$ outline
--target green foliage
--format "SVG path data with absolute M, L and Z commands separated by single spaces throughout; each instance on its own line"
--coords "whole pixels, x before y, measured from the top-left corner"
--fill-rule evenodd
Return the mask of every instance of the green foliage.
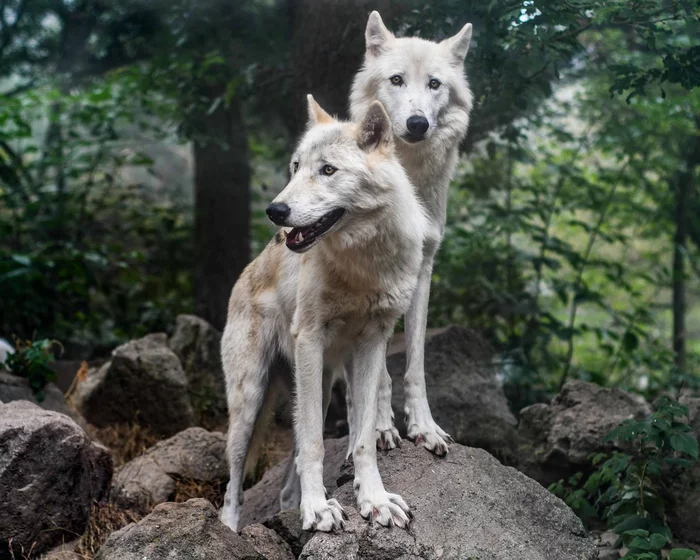
M 44 388 L 47 383 L 55 380 L 56 376 L 49 364 L 54 361 L 53 347 L 59 343 L 46 339 L 34 341 L 16 339 L 14 353 L 8 355 L 4 366 L 13 374 L 28 380 L 30 387 L 39 402 L 45 399 Z
M 656 560 L 661 558 L 661 551 L 671 544 L 672 535 L 666 523 L 663 487 L 665 478 L 672 471 L 676 477 L 683 469 L 691 468 L 698 459 L 698 441 L 690 432 L 687 407 L 666 397 L 657 400 L 655 412 L 641 420 L 628 419 L 605 436 L 605 442 L 614 442 L 629 452 L 616 451 L 610 455 L 601 453 L 590 458 L 594 471 L 586 479 L 580 472 L 565 483 L 561 480 L 549 489 L 564 500 L 586 523 L 599 518 L 605 521 L 610 530 L 619 535 L 618 546 L 624 545 L 628 550 L 624 558 L 632 560 Z M 684 549 L 672 549 L 671 558 L 695 558 L 695 553 Z

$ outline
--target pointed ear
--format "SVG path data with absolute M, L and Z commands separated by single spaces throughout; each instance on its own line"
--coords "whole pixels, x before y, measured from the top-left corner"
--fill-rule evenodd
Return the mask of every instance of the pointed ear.
M 377 11 L 373 11 L 370 15 L 367 23 L 365 35 L 366 43 L 366 49 L 368 54 L 377 55 L 383 50 L 385 46 L 393 37 L 392 33 L 385 26 L 380 15 Z
M 460 65 L 462 64 L 468 52 L 472 35 L 472 25 L 468 22 L 457 34 L 450 38 L 444 40 L 440 43 L 446 46 L 452 54 L 453 60 L 453 64 Z
M 390 119 L 383 106 L 380 101 L 374 101 L 369 107 L 360 125 L 358 141 L 359 146 L 364 150 L 368 152 L 374 151 L 381 146 L 390 144 L 393 140 L 392 128 Z
M 310 127 L 319 124 L 327 124 L 333 122 L 334 119 L 317 103 L 311 94 L 307 94 L 308 108 L 308 126 Z

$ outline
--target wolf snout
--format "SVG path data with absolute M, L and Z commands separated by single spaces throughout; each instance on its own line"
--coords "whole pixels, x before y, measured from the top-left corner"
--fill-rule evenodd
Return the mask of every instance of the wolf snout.
M 429 123 L 427 119 L 423 116 L 418 115 L 414 115 L 407 119 L 406 126 L 411 136 L 416 137 L 422 137 L 427 131 L 429 127 Z
M 286 220 L 289 216 L 291 212 L 290 207 L 286 203 L 280 202 L 273 202 L 267 207 L 266 212 L 269 219 L 275 224 L 279 226 L 284 225 Z

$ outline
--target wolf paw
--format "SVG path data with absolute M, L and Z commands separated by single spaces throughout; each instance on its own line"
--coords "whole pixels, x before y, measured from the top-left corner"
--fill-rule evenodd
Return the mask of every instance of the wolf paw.
M 443 456 L 447 454 L 449 450 L 449 444 L 454 443 L 453 438 L 443 430 L 431 418 L 423 422 L 408 422 L 407 438 L 417 445 L 422 445 L 427 449 L 436 455 Z
M 361 516 L 373 522 L 375 521 L 384 526 L 391 527 L 395 525 L 407 529 L 412 518 L 409 507 L 400 495 L 388 493 L 384 491 L 372 495 L 358 496 L 358 508 Z
M 349 518 L 337 500 L 333 499 L 319 501 L 318 504 L 309 505 L 301 504 L 302 527 L 304 530 L 329 532 L 345 528 L 345 521 Z
M 376 442 L 377 448 L 383 451 L 387 451 L 401 446 L 401 438 L 397 429 L 392 425 L 389 427 L 384 429 L 376 428 Z

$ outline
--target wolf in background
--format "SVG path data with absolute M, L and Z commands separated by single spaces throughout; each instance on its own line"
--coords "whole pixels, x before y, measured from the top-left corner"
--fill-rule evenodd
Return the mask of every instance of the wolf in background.
M 228 451 L 231 473 L 220 517 L 230 528 L 237 530 L 243 496 L 242 485 L 248 451 L 258 443 L 255 433 L 263 429 L 267 413 L 278 389 L 289 385 L 287 363 L 294 370 L 296 470 L 300 479 L 300 503 L 303 529 L 330 531 L 344 526 L 344 511 L 337 501 L 326 497 L 323 482 L 323 420 L 330 396 L 333 371 L 345 367 L 355 415 L 355 439 L 351 448 L 355 467 L 355 488 L 359 513 L 383 525 L 409 525 L 409 508 L 401 496 L 385 491 L 376 461 L 377 394 L 385 366 L 386 345 L 398 318 L 408 310 L 418 281 L 428 229 L 428 219 L 395 152 L 393 127 L 381 102 L 369 103 L 355 124 L 338 122 L 323 111 L 309 95 L 309 127 L 290 161 L 291 181 L 266 210 L 273 223 L 292 230 L 280 231 L 266 249 L 245 269 L 232 291 L 222 343 L 222 359 L 226 380 L 229 411 Z
M 386 107 L 390 117 L 398 156 L 428 214 L 429 230 L 423 249 L 423 258 L 417 287 L 405 319 L 407 366 L 404 380 L 406 425 L 408 438 L 439 455 L 445 455 L 452 438 L 433 421 L 427 398 L 424 367 L 424 351 L 429 295 L 434 258 L 444 233 L 448 188 L 458 160 L 459 144 L 466 135 L 473 100 L 464 71 L 464 62 L 471 40 L 472 26 L 468 23 L 454 36 L 437 43 L 418 38 L 396 38 L 385 26 L 378 12 L 370 13 L 366 29 L 366 50 L 364 62 L 353 83 L 350 99 L 351 119 L 356 119 L 365 112 L 373 101 L 378 100 Z M 401 442 L 394 425 L 391 404 L 391 379 L 385 367 L 380 388 L 376 443 L 382 448 L 393 448 Z M 358 415 L 353 409 L 355 404 L 349 394 L 348 407 L 351 445 L 357 431 L 353 425 Z

